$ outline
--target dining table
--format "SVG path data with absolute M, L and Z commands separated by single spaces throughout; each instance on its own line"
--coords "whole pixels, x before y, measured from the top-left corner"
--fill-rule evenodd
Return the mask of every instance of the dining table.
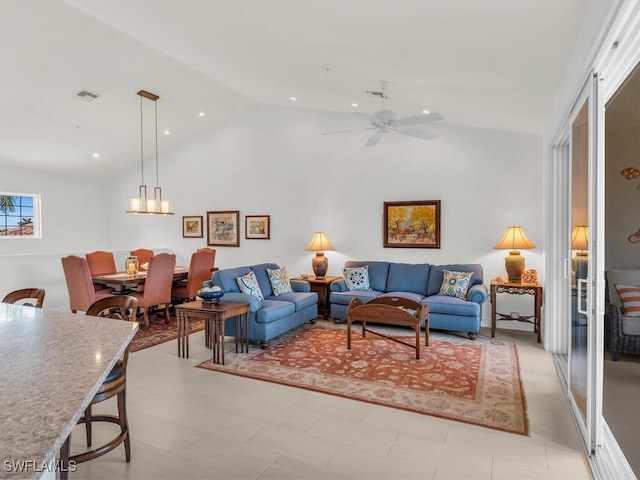
M 138 323 L 19 305 L 0 303 L 0 474 L 0 478 L 35 478 L 54 479 L 61 466 L 55 461 L 60 448 L 79 420 L 102 384 L 137 332 Z
M 134 274 L 129 274 L 125 272 L 118 272 L 114 274 L 100 275 L 93 275 L 92 278 L 93 283 L 104 285 L 113 289 L 114 293 L 122 293 L 133 290 L 138 290 L 144 283 L 146 279 L 147 271 L 141 270 Z M 174 268 L 173 279 L 174 282 L 187 279 L 189 268 L 188 266 L 177 266 Z

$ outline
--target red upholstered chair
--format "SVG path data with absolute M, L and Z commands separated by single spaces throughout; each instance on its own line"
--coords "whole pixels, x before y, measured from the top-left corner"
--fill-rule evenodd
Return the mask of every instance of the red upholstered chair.
M 37 308 L 42 308 L 46 290 L 38 288 L 28 288 L 14 291 L 6 295 L 2 301 L 2 303 L 16 304 L 20 304 L 29 306 L 33 306 Z
M 115 259 L 112 252 L 100 251 L 91 252 L 86 254 L 86 259 L 92 276 L 99 275 L 106 275 L 115 274 L 117 270 L 116 269 Z M 100 284 L 94 284 L 94 288 L 96 291 L 103 290 L 108 290 L 108 287 Z
M 161 253 L 150 257 L 143 293 L 134 292 L 130 294 L 138 299 L 139 308 L 144 309 L 144 321 L 145 327 L 149 327 L 149 309 L 154 306 L 159 306 L 164 305 L 165 313 L 165 323 L 168 323 L 170 316 L 169 311 L 169 307 L 171 303 L 171 293 L 175 263 L 175 254 Z
M 134 250 L 130 252 L 130 256 L 136 256 L 138 260 L 138 264 L 142 269 L 142 265 L 147 264 L 151 258 L 154 254 L 153 250 L 143 248 L 141 249 Z
M 201 248 L 192 254 L 189 267 L 188 276 L 186 282 L 173 285 L 172 298 L 177 299 L 190 300 L 195 298 L 196 292 L 202 288 L 203 282 L 211 279 L 211 270 L 214 266 L 216 250 L 208 248 Z
M 80 257 L 72 255 L 62 258 L 62 263 L 69 295 L 70 303 L 70 308 L 73 313 L 80 311 L 86 312 L 90 305 L 98 299 L 113 295 L 111 290 L 103 290 L 96 292 L 93 285 L 87 259 Z
M 92 421 L 116 423 L 120 428 L 119 434 L 107 443 L 95 449 L 71 456 L 70 453 L 71 433 L 67 438 L 60 450 L 60 460 L 63 468 L 60 472 L 60 479 L 68 479 L 68 469 L 70 461 L 81 463 L 94 459 L 109 452 L 124 442 L 126 462 L 130 462 L 130 437 L 126 412 L 126 371 L 128 360 L 129 346 L 127 346 L 123 356 L 115 365 L 100 387 L 78 423 L 85 423 L 87 447 L 91 447 L 92 439 Z M 103 298 L 90 305 L 85 315 L 113 318 L 128 321 L 136 321 L 137 300 L 130 296 L 121 295 Z M 118 415 L 102 414 L 96 415 L 92 413 L 92 406 L 109 399 L 117 395 Z

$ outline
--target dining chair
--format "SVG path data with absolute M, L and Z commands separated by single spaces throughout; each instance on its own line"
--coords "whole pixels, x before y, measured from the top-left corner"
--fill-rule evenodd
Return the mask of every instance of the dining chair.
M 100 290 L 96 291 L 93 284 L 87 260 L 79 256 L 71 255 L 61 259 L 64 271 L 69 296 L 70 308 L 73 313 L 80 311 L 86 312 L 90 305 L 97 300 L 108 296 L 112 296 L 112 290 Z
M 117 270 L 114 256 L 112 252 L 100 251 L 95 251 L 85 255 L 89 268 L 90 272 L 92 276 L 99 275 L 106 275 L 115 274 Z M 94 288 L 96 291 L 109 289 L 104 285 L 94 283 Z
M 154 254 L 153 250 L 141 248 L 142 249 L 132 250 L 130 253 L 131 256 L 135 256 L 138 258 L 138 262 L 139 266 L 146 264 L 148 264 L 150 259 Z
M 42 308 L 45 295 L 45 290 L 40 288 L 27 288 L 14 291 L 6 295 L 2 301 L 2 303 L 19 304 L 38 308 Z
M 195 298 L 197 291 L 201 289 L 204 281 L 211 280 L 211 271 L 214 266 L 216 250 L 209 248 L 201 248 L 192 254 L 189 267 L 188 274 L 186 281 L 174 284 L 172 290 L 172 298 L 187 301 Z
M 144 309 L 144 324 L 147 329 L 149 326 L 149 311 L 151 307 L 158 306 L 164 306 L 165 316 L 165 323 L 168 323 L 170 316 L 169 309 L 171 302 L 171 293 L 175 263 L 175 254 L 161 253 L 150 258 L 144 285 L 144 289 L 143 293 L 135 292 L 130 293 L 138 300 L 139 309 Z
M 77 423 L 85 423 L 87 447 L 90 448 L 92 443 L 92 422 L 108 422 L 118 424 L 121 432 L 109 442 L 97 448 L 75 455 L 70 455 L 71 432 L 60 449 L 60 460 L 61 464 L 60 479 L 68 478 L 68 467 L 70 462 L 81 463 L 91 460 L 107 453 L 124 442 L 126 462 L 130 462 L 131 456 L 129 429 L 126 412 L 126 371 L 129 353 L 129 346 L 127 346 L 122 357 L 113 368 L 99 388 L 89 405 L 85 410 L 84 415 Z M 122 295 L 102 298 L 90 305 L 86 311 L 86 315 L 130 321 L 136 321 L 138 302 L 134 297 Z M 103 414 L 93 415 L 91 406 L 109 399 L 117 395 L 118 415 Z

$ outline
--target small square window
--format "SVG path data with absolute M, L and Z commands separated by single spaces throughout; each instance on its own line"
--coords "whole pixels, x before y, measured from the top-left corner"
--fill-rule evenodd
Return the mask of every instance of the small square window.
M 40 195 L 9 192 L 0 192 L 0 238 L 41 238 L 40 199 Z

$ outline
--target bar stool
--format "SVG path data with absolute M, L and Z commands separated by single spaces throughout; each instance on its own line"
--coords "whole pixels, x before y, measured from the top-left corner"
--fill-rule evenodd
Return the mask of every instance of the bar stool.
M 77 422 L 85 424 L 87 447 L 91 447 L 92 431 L 92 422 L 97 421 L 115 423 L 120 426 L 120 433 L 113 439 L 104 445 L 89 451 L 75 455 L 70 455 L 70 449 L 71 433 L 66 439 L 60 450 L 60 480 L 68 479 L 69 462 L 81 463 L 91 460 L 107 453 L 124 442 L 126 462 L 130 462 L 130 440 L 126 410 L 125 392 L 126 388 L 126 369 L 128 360 L 129 346 L 127 346 L 122 359 L 118 361 L 100 387 L 85 412 L 84 416 Z M 86 314 L 101 317 L 115 318 L 127 321 L 135 321 L 137 312 L 138 301 L 130 296 L 113 296 L 98 300 L 89 307 Z M 102 402 L 117 395 L 118 415 L 92 415 L 92 405 Z
M 20 304 L 28 306 L 32 306 L 38 308 L 42 308 L 45 295 L 45 290 L 40 288 L 27 288 L 14 291 L 6 295 L 2 301 L 2 303 L 16 304 Z M 36 303 L 31 303 L 32 301 Z

